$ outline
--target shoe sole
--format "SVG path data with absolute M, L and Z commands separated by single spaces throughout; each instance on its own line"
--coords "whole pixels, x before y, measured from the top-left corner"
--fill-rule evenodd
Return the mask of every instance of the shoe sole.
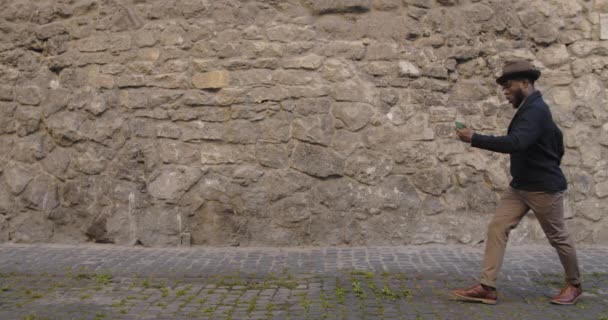
M 485 304 L 495 305 L 497 302 L 498 301 L 494 300 L 479 298 L 468 297 L 457 293 L 452 291 L 451 293 L 456 296 L 460 298 L 468 301 L 472 301 L 479 302 Z
M 572 305 L 576 304 L 576 303 L 582 294 L 578 296 L 573 300 L 575 301 L 569 302 L 561 302 L 553 300 L 551 300 L 549 301 L 553 304 L 560 305 Z

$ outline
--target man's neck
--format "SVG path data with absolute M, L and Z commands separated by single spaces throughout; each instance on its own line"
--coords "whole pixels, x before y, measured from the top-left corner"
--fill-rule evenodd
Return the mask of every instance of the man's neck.
M 525 93 L 524 101 L 526 99 L 537 91 L 535 88 L 533 88 L 531 89 Z
M 519 105 L 517 109 L 518 110 L 523 106 L 526 101 L 532 94 L 536 92 L 536 91 L 537 90 L 533 89 L 527 93 L 524 97 L 524 98 L 520 104 Z

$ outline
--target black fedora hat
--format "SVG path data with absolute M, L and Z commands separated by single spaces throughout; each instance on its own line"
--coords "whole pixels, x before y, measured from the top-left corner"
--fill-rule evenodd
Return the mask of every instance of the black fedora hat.
M 496 82 L 500 85 L 504 85 L 508 80 L 513 79 L 529 79 L 535 81 L 539 78 L 541 74 L 540 70 L 536 69 L 531 63 L 525 60 L 517 60 L 513 61 L 509 61 L 504 64 L 501 76 L 496 79 Z

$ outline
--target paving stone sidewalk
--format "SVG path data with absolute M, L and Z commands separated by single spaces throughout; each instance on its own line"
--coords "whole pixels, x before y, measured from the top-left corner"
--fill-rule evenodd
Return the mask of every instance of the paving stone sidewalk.
M 462 246 L 438 246 L 295 248 L 147 248 L 92 245 L 85 246 L 29 245 L 0 244 L 0 319 L 349 319 L 585 319 L 608 320 L 608 247 L 579 247 L 579 258 L 584 276 L 585 295 L 576 306 L 556 306 L 549 304 L 548 297 L 556 293 L 562 283 L 561 267 L 555 252 L 550 246 L 509 247 L 500 280 L 499 305 L 493 306 L 458 301 L 448 293 L 451 288 L 467 286 L 475 283 L 482 257 L 482 249 Z

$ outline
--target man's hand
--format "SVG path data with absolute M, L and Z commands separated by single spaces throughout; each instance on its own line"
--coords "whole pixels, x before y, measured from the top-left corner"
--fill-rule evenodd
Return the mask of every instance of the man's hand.
M 472 129 L 468 128 L 465 128 L 461 129 L 456 129 L 456 132 L 458 136 L 461 141 L 469 143 L 472 141 L 472 137 L 474 133 L 474 132 Z

